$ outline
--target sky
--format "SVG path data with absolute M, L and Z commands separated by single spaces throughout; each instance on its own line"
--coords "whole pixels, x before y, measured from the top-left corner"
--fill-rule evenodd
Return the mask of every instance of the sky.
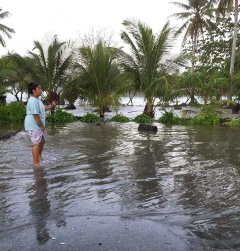
M 51 38 L 57 34 L 60 41 L 75 40 L 94 31 L 105 30 L 106 33 L 113 34 L 113 40 L 119 45 L 121 45 L 120 33 L 123 28 L 122 22 L 126 19 L 135 19 L 145 23 L 152 28 L 155 33 L 159 32 L 165 23 L 169 20 L 168 18 L 172 13 L 182 12 L 179 8 L 169 3 L 175 1 L 185 3 L 187 0 L 95 0 L 37 0 L 1 0 L 0 5 L 3 11 L 7 11 L 11 13 L 8 17 L 0 21 L 3 24 L 15 30 L 15 34 L 12 34 L 12 39 L 8 39 L 5 35 L 4 39 L 7 45 L 6 48 L 0 47 L 0 56 L 7 54 L 8 51 L 13 51 L 25 56 L 28 50 L 32 50 L 34 39 L 42 42 L 47 38 Z M 180 42 L 178 41 L 176 46 L 173 50 L 174 53 L 180 52 Z M 170 19 L 172 27 L 178 25 L 180 21 L 176 22 L 174 19 Z

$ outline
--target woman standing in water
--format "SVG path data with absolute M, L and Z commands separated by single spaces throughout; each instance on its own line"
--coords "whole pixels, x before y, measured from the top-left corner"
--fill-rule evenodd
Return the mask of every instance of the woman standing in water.
M 25 120 L 24 124 L 25 126 L 25 130 L 29 133 L 31 140 L 33 144 L 32 150 L 33 162 L 33 166 L 41 166 L 42 154 L 43 148 L 45 141 L 45 130 L 46 118 L 45 111 L 49 110 L 54 109 L 55 105 L 56 105 L 57 101 L 53 101 L 50 105 L 46 106 L 44 106 L 42 102 L 39 98 L 42 94 L 42 92 L 41 85 L 32 82 L 28 84 L 28 92 L 31 96 L 28 100 L 27 104 L 27 108 Z

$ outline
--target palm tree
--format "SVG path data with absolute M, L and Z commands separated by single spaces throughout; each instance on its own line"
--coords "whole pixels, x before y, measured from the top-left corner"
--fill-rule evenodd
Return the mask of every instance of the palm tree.
M 79 74 L 65 87 L 65 92 L 67 92 L 67 89 L 71 88 L 76 91 L 76 86 L 78 86 L 78 90 L 80 97 L 88 101 L 95 106 L 97 106 L 99 111 L 100 116 L 103 120 L 106 108 L 112 106 L 117 107 L 120 103 L 120 98 L 123 92 L 125 92 L 124 87 L 125 82 L 124 75 L 119 69 L 117 65 L 117 60 L 121 51 L 119 49 L 107 46 L 103 40 L 99 39 L 95 45 L 83 45 L 79 48 L 79 52 L 80 58 L 76 65 L 77 69 L 79 70 Z
M 34 41 L 34 47 L 33 51 L 28 51 L 28 57 L 22 57 L 18 54 L 11 54 L 10 56 L 15 63 L 27 74 L 31 76 L 32 80 L 42 84 L 47 93 L 49 99 L 51 92 L 60 92 L 64 83 L 67 79 L 67 72 L 70 67 L 72 57 L 71 53 L 66 56 L 65 53 L 66 51 L 65 42 L 59 42 L 56 35 L 48 47 L 46 53 L 42 44 L 38 41 Z M 36 53 L 34 52 L 36 49 Z
M 143 94 L 147 101 L 144 112 L 149 116 L 154 117 L 154 112 L 153 108 L 155 97 L 162 95 L 164 96 L 168 91 L 170 87 L 170 79 L 169 75 L 165 70 L 164 64 L 168 55 L 169 50 L 171 46 L 170 40 L 171 36 L 171 29 L 168 21 L 159 34 L 154 35 L 152 29 L 146 25 L 140 22 L 125 20 L 123 24 L 127 31 L 122 31 L 121 36 L 122 40 L 131 48 L 131 54 L 126 53 L 122 55 L 121 63 L 125 71 L 134 77 L 135 86 L 138 92 Z
M 0 96 L 4 95 L 8 92 L 7 90 L 6 77 L 4 73 L 6 65 L 7 65 L 7 60 L 5 56 L 4 56 L 0 58 Z
M 26 90 L 27 83 L 28 84 L 31 80 L 29 76 L 28 76 L 7 56 L 1 58 L 1 61 L 5 64 L 1 67 L 0 74 L 3 78 L 2 83 L 3 83 L 7 86 L 8 92 L 14 95 L 17 101 L 22 101 L 23 94 Z M 20 93 L 20 99 L 18 96 Z
M 232 49 L 231 54 L 230 73 L 230 78 L 231 82 L 229 98 L 231 99 L 232 97 L 234 86 L 234 79 L 235 69 L 234 67 L 236 55 L 236 50 L 238 27 L 238 7 L 239 1 L 237 0 L 216 0 L 215 2 L 219 3 L 218 4 L 218 12 L 224 15 L 227 13 L 232 12 L 234 9 L 234 25 L 233 32 Z
M 198 105 L 198 101 L 196 97 L 203 99 L 206 105 L 207 101 L 211 99 L 212 87 L 209 80 L 207 76 L 208 76 L 206 72 L 201 72 L 193 73 L 184 72 L 181 76 L 178 88 L 176 92 L 177 95 L 181 97 L 187 97 L 189 101 L 188 105 L 193 106 L 194 106 Z
M 183 25 L 176 31 L 176 36 L 180 35 L 185 29 L 185 32 L 182 45 L 184 46 L 186 42 L 188 37 L 190 36 L 192 43 L 192 51 L 191 68 L 191 72 L 193 75 L 195 68 L 195 55 L 197 47 L 197 44 L 200 33 L 203 33 L 205 27 L 206 29 L 213 26 L 213 25 L 209 18 L 213 18 L 213 2 L 208 0 L 187 0 L 187 4 L 185 4 L 178 2 L 172 2 L 172 4 L 176 5 L 176 6 L 181 8 L 185 11 L 171 15 L 171 17 L 174 17 L 178 19 L 185 20 Z
M 6 26 L 1 23 L 0 24 L 0 32 L 7 36 L 9 38 L 11 38 L 11 33 L 15 33 L 15 31 L 13 29 Z M 0 18 L 1 20 L 7 17 L 8 17 L 8 16 L 10 13 L 6 11 L 4 12 L 3 13 L 1 8 L 0 11 Z M 6 44 L 4 40 L 2 35 L 0 35 L 0 44 L 4 47 L 6 47 Z

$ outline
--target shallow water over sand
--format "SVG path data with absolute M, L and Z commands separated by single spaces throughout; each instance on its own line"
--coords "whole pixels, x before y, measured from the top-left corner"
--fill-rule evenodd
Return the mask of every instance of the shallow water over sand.
M 239 129 L 224 127 L 167 126 L 156 123 L 159 131 L 155 134 L 137 132 L 138 124 L 132 122 L 124 124 L 108 123 L 102 127 L 77 122 L 47 127 L 48 136 L 44 151 L 44 168 L 31 168 L 31 145 L 25 132 L 21 132 L 9 139 L 0 142 L 0 250 L 145 250 L 142 242 L 142 249 L 130 246 L 129 236 L 140 236 L 145 243 L 151 243 L 150 250 L 240 250 L 240 186 Z M 78 248 L 73 245 L 78 235 Z M 114 241 L 113 249 L 108 239 Z M 163 232 L 161 241 L 157 236 Z M 122 239 L 121 243 L 116 242 Z

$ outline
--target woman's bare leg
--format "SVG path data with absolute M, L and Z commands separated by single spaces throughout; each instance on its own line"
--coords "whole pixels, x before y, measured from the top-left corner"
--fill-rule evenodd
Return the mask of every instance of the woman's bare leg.
M 38 161 L 42 160 L 43 159 L 42 154 L 43 149 L 45 142 L 45 140 L 43 136 L 39 144 L 39 150 Z
M 38 159 L 39 155 L 39 150 L 40 146 L 39 146 L 40 144 L 41 143 L 33 145 L 32 150 L 33 162 L 33 166 L 39 166 L 40 164 Z

